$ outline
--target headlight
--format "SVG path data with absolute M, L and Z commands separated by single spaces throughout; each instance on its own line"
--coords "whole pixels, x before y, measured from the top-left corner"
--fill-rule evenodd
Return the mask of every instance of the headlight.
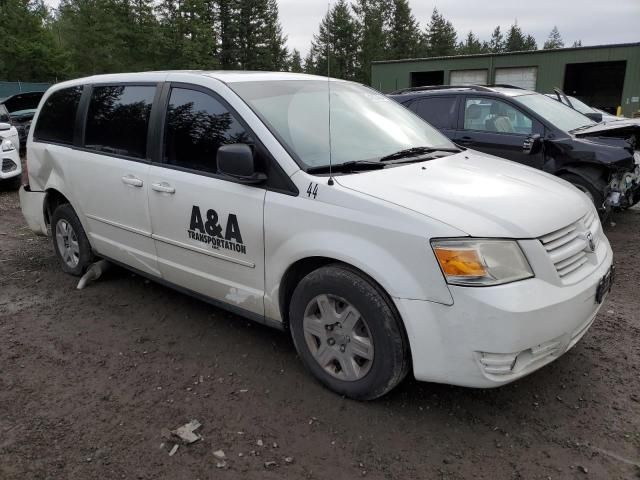
M 3 140 L 1 146 L 3 152 L 6 152 L 15 150 L 15 147 L 13 143 L 9 140 Z
M 469 286 L 482 286 L 497 285 L 533 277 L 534 275 L 520 247 L 516 241 L 508 240 L 474 239 L 447 239 L 445 240 L 434 240 L 431 244 L 439 264 L 446 279 L 449 284 Z

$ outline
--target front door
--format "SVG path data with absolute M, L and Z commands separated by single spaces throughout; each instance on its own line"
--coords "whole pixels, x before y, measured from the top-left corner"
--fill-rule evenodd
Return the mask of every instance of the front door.
M 462 113 L 462 128 L 457 131 L 455 138 L 455 142 L 466 147 L 518 162 L 539 169 L 543 167 L 543 151 L 531 155 L 523 152 L 523 145 L 528 136 L 535 134 L 543 135 L 544 129 L 542 125 L 509 103 L 495 98 L 466 96 Z
M 226 105 L 210 92 L 195 87 L 173 86 L 169 91 L 162 146 L 162 163 L 151 165 L 149 179 L 149 204 L 159 267 L 164 278 L 172 283 L 187 289 L 258 315 L 264 315 L 264 257 L 263 212 L 266 189 L 256 186 L 241 184 L 217 174 L 216 154 L 220 145 L 234 143 L 252 143 L 250 136 Z

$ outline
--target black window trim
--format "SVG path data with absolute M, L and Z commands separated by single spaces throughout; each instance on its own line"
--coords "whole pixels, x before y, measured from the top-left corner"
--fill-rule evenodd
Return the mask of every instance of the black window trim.
M 264 189 L 268 191 L 294 196 L 299 196 L 299 190 L 277 161 L 242 117 L 221 95 L 209 88 L 196 84 L 181 82 L 165 82 L 162 86 L 159 96 L 158 109 L 155 113 L 154 134 L 156 140 L 153 155 L 151 159 L 151 165 L 198 175 L 239 184 L 243 183 L 224 175 L 170 164 L 164 161 L 164 139 L 168 106 L 171 90 L 177 88 L 196 91 L 210 96 L 228 110 L 234 118 L 254 140 L 256 146 L 265 156 L 268 161 L 287 186 L 286 190 L 269 185 L 269 177 L 265 183 L 250 186 Z
M 37 122 L 33 126 L 33 132 L 32 141 L 38 143 L 47 144 L 71 148 L 74 149 L 77 131 L 77 124 L 82 105 L 83 97 L 87 88 L 85 84 L 80 84 L 76 85 L 72 85 L 68 87 L 61 88 L 54 91 L 47 95 L 47 100 L 53 95 L 62 91 L 75 88 L 80 88 L 81 92 L 80 95 L 80 99 L 76 108 L 74 123 L 74 130 L 71 143 L 66 143 L 49 140 L 36 137 L 37 124 L 40 120 L 40 116 L 42 108 L 38 112 Z
M 98 82 L 85 85 L 76 116 L 76 131 L 74 135 L 74 143 L 71 147 L 75 150 L 110 157 L 147 164 L 151 164 L 150 150 L 153 146 L 154 142 L 152 127 L 154 117 L 154 113 L 159 107 L 160 92 L 163 82 L 156 81 L 152 82 L 136 81 L 115 81 L 111 82 Z M 150 86 L 155 88 L 155 91 L 147 129 L 146 150 L 146 157 L 142 158 L 100 151 L 95 149 L 85 147 L 86 126 L 88 118 L 88 111 L 94 87 L 103 87 L 107 86 Z

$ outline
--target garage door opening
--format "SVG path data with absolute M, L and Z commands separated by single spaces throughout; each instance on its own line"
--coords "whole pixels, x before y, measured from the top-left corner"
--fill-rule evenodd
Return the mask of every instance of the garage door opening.
M 451 71 L 449 85 L 456 85 L 465 86 L 468 85 L 486 85 L 488 82 L 488 70 L 484 69 L 478 69 L 476 70 L 459 70 Z
M 565 93 L 576 97 L 591 106 L 615 114 L 617 107 L 622 103 L 622 93 L 626 68 L 626 61 L 612 61 L 608 62 L 598 62 L 571 64 L 566 64 L 564 88 Z
M 535 91 L 537 82 L 537 67 L 512 67 L 508 68 L 497 68 L 495 71 L 495 84 L 500 85 L 510 85 L 528 90 Z
M 439 71 L 419 72 L 411 72 L 411 86 L 416 87 L 434 85 L 443 85 L 444 81 L 444 70 Z

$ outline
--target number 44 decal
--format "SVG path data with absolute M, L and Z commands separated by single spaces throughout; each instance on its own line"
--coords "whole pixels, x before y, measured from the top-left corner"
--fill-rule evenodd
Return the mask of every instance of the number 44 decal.
M 316 183 L 311 182 L 308 187 L 307 189 L 307 193 L 308 197 L 309 197 L 313 196 L 314 200 L 316 198 L 318 191 L 318 184 Z

